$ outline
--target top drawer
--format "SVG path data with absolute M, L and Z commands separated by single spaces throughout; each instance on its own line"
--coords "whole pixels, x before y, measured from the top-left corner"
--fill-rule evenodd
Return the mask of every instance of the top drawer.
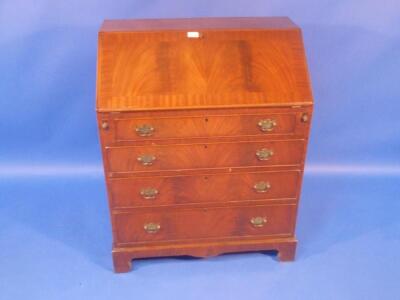
M 295 134 L 303 128 L 297 129 L 302 123 L 300 113 L 288 113 L 272 114 L 227 115 L 212 115 L 172 117 L 142 118 L 118 118 L 114 119 L 115 133 L 115 141 L 132 141 L 143 140 L 185 138 L 195 137 L 196 138 L 219 137 L 246 136 L 267 136 L 283 134 Z

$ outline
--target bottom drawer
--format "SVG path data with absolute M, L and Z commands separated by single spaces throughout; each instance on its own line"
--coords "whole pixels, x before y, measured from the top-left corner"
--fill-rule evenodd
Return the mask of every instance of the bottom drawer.
M 114 221 L 115 243 L 120 244 L 157 241 L 176 240 L 183 240 L 205 238 L 217 238 L 241 236 L 270 235 L 292 235 L 294 231 L 295 220 L 296 216 L 296 204 L 282 204 L 280 205 L 269 205 L 247 206 L 202 208 L 190 209 L 158 209 L 148 210 L 138 209 L 134 211 L 126 212 L 116 212 L 113 216 Z

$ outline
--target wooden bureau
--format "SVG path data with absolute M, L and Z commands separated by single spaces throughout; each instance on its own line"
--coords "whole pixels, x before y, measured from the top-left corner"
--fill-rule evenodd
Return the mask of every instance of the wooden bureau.
M 183 255 L 203 257 L 230 252 L 277 250 L 280 261 L 294 260 L 296 246 L 295 229 L 297 211 L 312 112 L 313 100 L 300 29 L 287 18 L 269 18 L 213 18 L 104 21 L 99 34 L 97 73 L 97 113 L 113 233 L 113 259 L 115 272 L 128 272 L 131 268 L 131 260 L 136 258 Z

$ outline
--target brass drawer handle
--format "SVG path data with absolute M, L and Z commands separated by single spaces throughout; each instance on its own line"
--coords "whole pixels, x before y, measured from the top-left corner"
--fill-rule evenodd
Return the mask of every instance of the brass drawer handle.
M 275 120 L 271 119 L 263 119 L 258 122 L 258 125 L 261 131 L 265 132 L 269 132 L 272 131 L 277 124 L 277 122 Z
M 267 223 L 267 219 L 266 217 L 262 217 L 258 216 L 259 217 L 255 217 L 251 218 L 250 222 L 253 226 L 259 228 L 257 227 L 262 227 Z
M 158 194 L 159 193 L 157 189 L 153 188 L 144 188 L 140 191 L 140 195 L 145 199 L 154 199 Z
M 263 160 L 268 160 L 272 157 L 274 153 L 273 150 L 264 148 L 262 149 L 261 149 L 256 152 L 256 157 L 257 155 L 258 160 L 265 161 Z
M 138 135 L 143 137 L 152 136 L 155 130 L 155 129 L 152 125 L 144 124 L 142 125 L 137 126 L 135 130 Z
M 154 155 L 150 155 L 144 154 L 145 155 L 140 155 L 137 159 L 138 161 L 142 163 L 142 165 L 147 166 L 148 166 L 152 165 L 156 158 Z
M 156 233 L 160 230 L 161 227 L 160 224 L 156 223 L 148 223 L 144 224 L 144 229 L 146 232 L 151 234 Z
M 269 182 L 261 181 L 259 182 L 257 182 L 254 186 L 255 191 L 259 193 L 264 193 L 268 191 L 271 187 L 271 184 Z

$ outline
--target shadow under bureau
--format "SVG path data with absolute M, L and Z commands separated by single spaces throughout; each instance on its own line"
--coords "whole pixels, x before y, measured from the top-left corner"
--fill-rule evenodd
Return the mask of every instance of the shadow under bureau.
M 130 271 L 132 258 L 185 255 L 204 257 L 230 252 L 277 250 L 280 261 L 294 260 L 296 245 L 295 226 L 313 105 L 312 94 L 300 29 L 287 18 L 211 18 L 187 19 L 119 20 L 104 22 L 99 33 L 97 71 L 97 113 L 113 233 L 113 260 L 116 273 Z

